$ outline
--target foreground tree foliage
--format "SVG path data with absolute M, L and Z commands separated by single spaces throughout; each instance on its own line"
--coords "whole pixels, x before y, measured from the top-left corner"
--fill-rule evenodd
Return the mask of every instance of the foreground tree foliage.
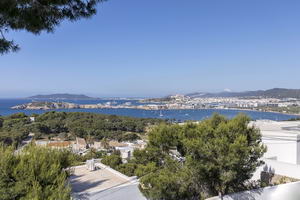
M 57 26 L 64 20 L 76 21 L 82 18 L 88 18 L 96 13 L 96 4 L 105 0 L 0 0 L 0 54 L 7 53 L 11 51 L 17 51 L 19 48 L 19 46 L 15 44 L 13 40 L 9 40 L 5 38 L 4 33 L 13 30 L 25 30 L 34 34 L 39 34 L 43 31 L 49 32 L 53 32 L 56 26 Z
M 64 200 L 70 200 L 70 188 L 67 183 L 68 172 L 64 169 L 71 165 L 72 161 L 72 157 L 70 157 L 70 153 L 66 151 L 61 151 L 33 146 L 28 146 L 21 153 L 16 154 L 13 148 L 0 144 L 0 199 L 3 200 L 34 199 L 38 200 L 40 199 L 51 200 L 55 199 Z
M 156 169 L 151 172 L 145 173 L 140 180 L 140 189 L 147 198 L 152 200 L 191 199 L 200 199 L 206 197 L 217 195 L 222 196 L 227 193 L 239 191 L 247 188 L 248 181 L 252 176 L 258 166 L 263 163 L 259 160 L 266 150 L 261 141 L 260 131 L 253 127 L 248 127 L 250 119 L 246 116 L 241 114 L 230 120 L 222 116 L 216 114 L 211 118 L 195 124 L 186 124 L 182 126 L 176 125 L 162 125 L 153 130 L 149 135 L 149 144 L 142 157 L 146 157 L 149 152 L 147 149 L 156 149 L 159 156 L 155 158 L 148 155 L 148 163 L 155 163 Z M 181 159 L 173 155 L 171 150 L 178 150 L 181 156 Z
M 0 117 L 0 142 L 2 142 L 8 145 L 17 144 L 21 143 L 22 140 L 26 138 L 30 131 L 29 125 L 30 121 L 29 117 L 22 113 L 18 113 L 5 117 Z

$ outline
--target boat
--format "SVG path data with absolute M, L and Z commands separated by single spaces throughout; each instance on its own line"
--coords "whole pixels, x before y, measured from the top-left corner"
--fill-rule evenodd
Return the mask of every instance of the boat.
M 159 116 L 162 117 L 163 117 L 162 111 L 160 109 L 160 113 Z

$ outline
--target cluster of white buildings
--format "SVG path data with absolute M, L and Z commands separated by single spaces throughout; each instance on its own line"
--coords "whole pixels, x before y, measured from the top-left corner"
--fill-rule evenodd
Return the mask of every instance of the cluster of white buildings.
M 112 150 L 116 150 L 120 151 L 121 156 L 123 163 L 125 163 L 132 158 L 134 150 L 137 149 L 144 149 L 146 146 L 146 142 L 142 140 L 137 140 L 133 142 L 120 142 L 113 140 L 108 141 L 106 145 L 102 142 L 97 142 L 95 141 L 91 143 L 87 143 L 85 139 L 84 138 L 76 137 L 77 138 L 73 141 L 67 141 L 55 139 L 51 140 L 37 140 L 35 141 L 36 145 L 43 146 L 45 146 L 58 149 L 70 149 L 72 152 L 77 153 L 83 155 L 87 152 L 89 148 L 93 148 L 97 151 L 106 151 L 110 149 Z
M 197 98 L 189 99 L 191 100 L 185 102 L 185 104 L 192 105 L 196 107 L 206 107 L 227 108 L 251 108 L 266 107 L 264 106 L 271 107 L 283 107 L 294 106 L 298 106 L 300 105 L 300 101 L 296 99 L 286 99 L 264 98 L 247 98 L 227 97 L 216 97 L 212 98 Z
M 290 98 L 281 99 L 271 98 L 265 98 L 259 97 L 251 98 L 229 97 L 203 97 L 191 98 L 187 96 L 181 95 L 170 96 L 170 98 L 168 101 L 157 101 L 156 104 L 148 104 L 137 106 L 137 108 L 144 109 L 156 110 L 163 109 L 190 109 L 213 108 L 218 108 L 222 109 L 227 108 L 234 108 L 251 109 L 263 107 L 283 107 L 296 106 L 300 106 L 300 99 Z

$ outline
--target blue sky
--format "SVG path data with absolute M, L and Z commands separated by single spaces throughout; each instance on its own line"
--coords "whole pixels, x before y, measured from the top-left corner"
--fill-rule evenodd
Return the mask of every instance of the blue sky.
M 55 93 L 59 92 L 80 93 L 96 96 L 162 96 L 174 93 L 186 93 L 198 91 L 205 91 L 214 92 L 228 89 L 235 91 L 266 89 L 275 87 L 300 88 L 300 0 L 188 0 L 110 0 L 99 6 L 98 14 L 89 20 L 81 20 L 75 23 L 65 22 L 58 27 L 53 35 L 45 33 L 37 36 L 21 31 L 8 34 L 7 38 L 12 38 L 23 48 L 19 52 L 0 57 L 0 97 L 22 97 L 39 93 Z

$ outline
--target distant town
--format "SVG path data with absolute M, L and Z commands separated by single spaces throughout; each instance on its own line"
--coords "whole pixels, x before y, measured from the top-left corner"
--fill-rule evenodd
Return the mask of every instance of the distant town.
M 79 104 L 66 102 L 71 99 L 97 99 L 83 95 L 58 94 L 52 95 L 39 95 L 31 97 L 35 101 L 25 104 L 13 106 L 12 109 L 40 110 L 57 109 L 118 109 L 122 108 L 131 109 L 157 110 L 203 109 L 235 109 L 252 110 L 270 112 L 275 112 L 291 114 L 300 114 L 300 90 L 296 90 L 275 88 L 270 90 L 261 91 L 255 91 L 236 93 L 226 92 L 213 94 L 211 93 L 196 93 L 183 95 L 182 93 L 161 98 L 143 99 L 138 100 L 140 104 L 133 104 L 129 101 L 118 105 L 113 99 L 104 103 L 90 104 Z

